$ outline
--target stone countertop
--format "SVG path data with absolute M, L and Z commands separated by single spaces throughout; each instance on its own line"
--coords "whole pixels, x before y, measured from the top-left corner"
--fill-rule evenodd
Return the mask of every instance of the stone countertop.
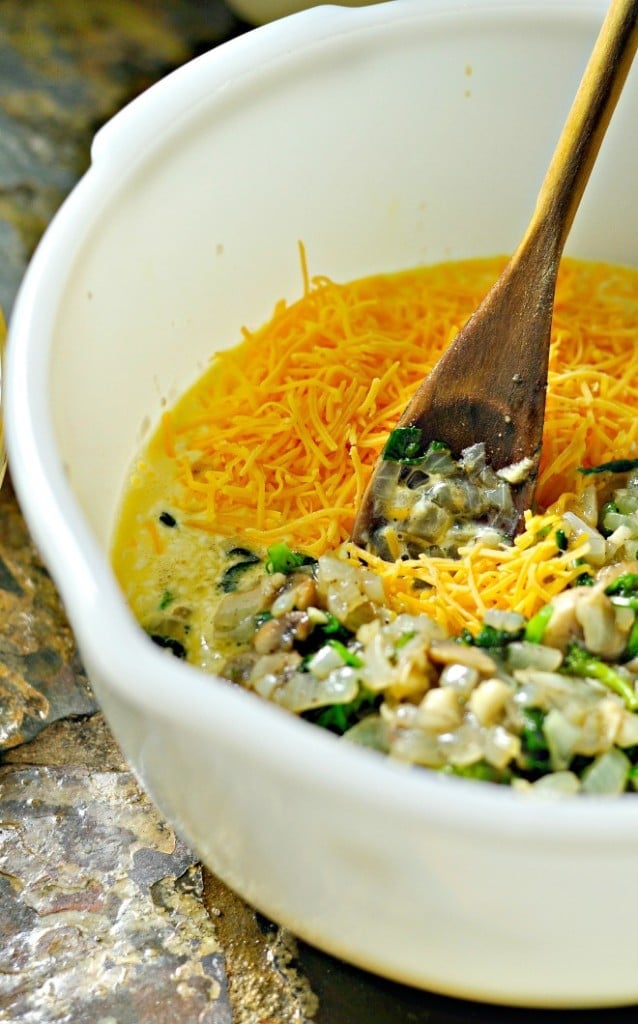
M 481 1006 L 407 989 L 352 968 L 309 947 L 252 910 L 199 863 L 139 789 L 98 710 L 55 589 L 32 544 L 7 477 L 0 495 L 0 886 L 0 1021 L 25 1024 L 400 1024 L 532 1023 L 560 1018 L 561 1024 L 634 1021 L 636 1010 L 542 1013 Z M 0 7 L 0 304 L 8 316 L 32 251 L 59 204 L 88 165 L 90 141 L 97 128 L 130 99 L 175 66 L 247 29 L 219 0 L 2 0 Z

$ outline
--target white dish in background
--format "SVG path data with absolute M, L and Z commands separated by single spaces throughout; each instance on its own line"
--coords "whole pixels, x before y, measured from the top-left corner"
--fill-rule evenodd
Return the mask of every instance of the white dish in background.
M 227 6 L 241 18 L 255 25 L 259 25 L 320 5 L 320 0 L 277 0 L 226 0 Z M 383 2 L 383 0 L 345 0 L 338 6 L 357 7 Z
M 501 788 L 404 768 L 335 738 L 159 652 L 132 620 L 110 569 L 108 551 L 119 496 L 135 451 L 166 405 L 200 374 L 213 349 L 237 342 L 242 324 L 256 326 L 269 316 L 276 299 L 301 294 L 297 240 L 305 242 L 311 271 L 345 279 L 420 263 L 510 251 L 520 237 L 606 8 L 603 0 L 396 0 L 358 10 L 318 8 L 248 33 L 179 69 L 131 104 L 97 134 L 91 168 L 55 217 L 31 263 L 13 313 L 6 373 L 6 421 L 12 477 L 31 531 L 60 590 L 96 693 L 131 764 L 160 808 L 207 864 L 260 910 L 329 952 L 401 981 L 460 996 L 537 1006 L 614 1005 L 638 1000 L 634 944 L 638 889 L 632 882 L 638 849 L 638 801 L 635 797 L 541 802 Z M 638 88 L 633 69 L 573 229 L 567 252 L 583 257 L 638 264 Z

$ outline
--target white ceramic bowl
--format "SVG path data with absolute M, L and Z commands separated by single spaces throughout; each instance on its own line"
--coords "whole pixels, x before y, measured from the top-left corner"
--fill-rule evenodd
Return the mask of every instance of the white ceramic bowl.
M 559 1006 L 608 1005 L 638 1000 L 635 937 L 637 915 L 638 797 L 536 802 L 508 790 L 407 769 L 360 750 L 160 653 L 133 622 L 109 567 L 108 548 L 118 500 L 134 452 L 163 409 L 201 372 L 214 348 L 236 343 L 242 324 L 259 325 L 280 297 L 297 298 L 301 289 L 297 241 L 304 240 L 312 270 L 342 279 L 436 260 L 511 251 L 521 233 L 603 15 L 603 0 L 419 0 L 396 0 L 357 10 L 318 8 L 249 33 L 190 63 L 141 96 L 97 134 L 91 168 L 58 213 L 31 263 L 12 318 L 7 375 L 8 446 L 15 486 L 34 537 L 60 589 L 97 695 L 128 758 L 155 801 L 206 863 L 262 911 L 325 950 L 396 979 L 448 993 L 516 1004 Z M 584 257 L 638 263 L 638 81 L 633 70 L 573 230 L 568 252 Z

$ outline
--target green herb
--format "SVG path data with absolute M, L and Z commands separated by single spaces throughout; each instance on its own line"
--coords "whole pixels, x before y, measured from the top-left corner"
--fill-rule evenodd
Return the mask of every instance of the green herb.
M 593 586 L 595 582 L 594 577 L 587 572 L 583 572 L 577 576 L 574 580 L 574 586 Z
M 422 460 L 423 454 L 421 442 L 421 428 L 414 426 L 398 427 L 390 433 L 383 450 L 381 458 L 385 461 L 413 464 Z
M 523 629 L 512 631 L 500 630 L 484 623 L 478 633 L 474 636 L 466 630 L 462 634 L 462 640 L 475 646 L 488 649 L 501 648 L 514 641 L 520 640 L 523 635 Z
M 174 638 L 158 634 L 150 634 L 151 640 L 158 646 L 171 652 L 176 657 L 180 659 L 186 659 L 186 649 L 182 643 Z
M 507 770 L 499 769 L 485 761 L 481 760 L 473 764 L 461 766 L 459 765 L 447 765 L 440 769 L 441 773 L 476 781 L 483 781 L 495 783 L 506 784 L 510 783 L 512 779 L 512 773 Z
M 551 530 L 551 526 L 547 525 L 536 531 L 535 536 L 535 540 L 538 541 L 545 539 L 549 534 Z
M 296 640 L 294 646 L 297 651 L 302 654 L 301 670 L 306 672 L 308 663 L 317 651 L 327 644 L 337 640 L 347 649 L 348 642 L 352 640 L 354 634 L 342 624 L 336 616 L 329 612 L 325 612 L 326 622 L 315 623 L 308 637 L 303 640 Z
M 560 528 L 556 530 L 555 536 L 556 540 L 556 544 L 559 550 L 563 551 L 567 550 L 568 544 L 568 539 L 566 533 Z
M 401 635 L 398 639 L 395 644 L 395 649 L 399 650 L 405 646 L 417 634 L 413 631 L 407 631 Z
M 605 589 L 605 594 L 610 596 L 614 595 L 618 595 L 626 597 L 633 596 L 638 594 L 638 573 L 623 573 L 614 579 Z
M 626 473 L 638 469 L 638 459 L 621 459 L 607 462 L 594 467 L 580 467 L 579 471 L 584 475 L 598 474 L 607 472 L 616 473 Z
M 610 665 L 604 662 L 577 644 L 570 644 L 561 667 L 561 672 L 570 675 L 595 679 L 622 698 L 630 711 L 638 711 L 638 697 L 631 683 Z
M 351 702 L 344 704 L 336 704 L 304 713 L 303 717 L 312 722 L 337 734 L 342 735 L 377 708 L 381 699 L 380 695 L 372 693 L 362 686 L 359 692 Z
M 262 611 L 254 615 L 253 620 L 256 632 L 259 628 L 274 617 L 270 611 Z
M 524 638 L 527 642 L 541 644 L 548 624 L 553 613 L 553 607 L 550 605 L 545 605 L 533 616 L 529 620 L 525 628 L 524 634 Z
M 348 667 L 359 668 L 364 664 L 361 658 L 353 652 L 344 644 L 340 641 L 336 639 L 329 639 L 326 643 L 337 652 Z
M 320 628 L 325 635 L 328 636 L 335 634 L 344 632 L 349 633 L 336 616 L 330 612 L 325 612 L 326 618 L 326 622 L 320 624 Z
M 160 610 L 165 610 L 175 599 L 175 595 L 171 591 L 167 589 L 163 593 L 158 606 Z
M 521 741 L 522 761 L 525 770 L 534 773 L 546 773 L 550 768 L 550 754 L 543 728 L 545 713 L 542 709 L 533 707 L 522 709 L 523 727 L 521 731 Z
M 220 589 L 225 593 L 230 593 L 236 591 L 242 576 L 250 569 L 261 562 L 259 558 L 251 552 L 247 552 L 248 557 L 244 561 L 238 562 L 230 566 L 223 574 L 219 583 Z M 242 550 L 240 549 L 233 549 L 236 551 Z
M 285 543 L 281 542 L 274 545 L 268 548 L 268 559 L 266 565 L 267 572 L 272 574 L 277 573 L 291 574 L 296 569 L 308 565 L 312 565 L 316 563 L 316 559 L 300 552 L 291 550 Z
M 441 441 L 434 440 L 429 443 L 426 454 L 441 452 L 449 452 L 449 447 L 446 443 Z

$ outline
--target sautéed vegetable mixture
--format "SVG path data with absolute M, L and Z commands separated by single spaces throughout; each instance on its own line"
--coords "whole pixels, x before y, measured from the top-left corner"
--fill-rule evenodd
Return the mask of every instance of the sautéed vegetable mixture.
M 461 467 L 450 459 L 444 439 L 422 452 L 418 438 L 391 434 L 409 398 L 496 278 L 506 261 L 492 258 L 445 264 L 340 284 L 304 273 L 304 296 L 294 304 L 278 303 L 271 321 L 216 357 L 202 379 L 169 411 L 132 470 L 113 543 L 113 564 L 135 615 L 158 646 L 338 735 L 419 767 L 551 794 L 617 794 L 638 789 L 638 426 L 636 390 L 638 371 L 638 270 L 564 259 L 559 277 L 553 326 L 545 430 L 535 510 L 526 512 L 524 528 L 512 544 L 503 531 L 508 519 L 508 482 L 493 475 L 480 444 L 464 454 Z M 390 477 L 427 483 L 428 545 L 406 542 L 409 530 L 397 508 L 383 558 L 349 542 L 354 516 L 372 467 L 390 436 L 384 457 Z M 453 551 L 437 545 L 438 529 L 451 529 L 450 509 L 457 507 L 463 524 Z

